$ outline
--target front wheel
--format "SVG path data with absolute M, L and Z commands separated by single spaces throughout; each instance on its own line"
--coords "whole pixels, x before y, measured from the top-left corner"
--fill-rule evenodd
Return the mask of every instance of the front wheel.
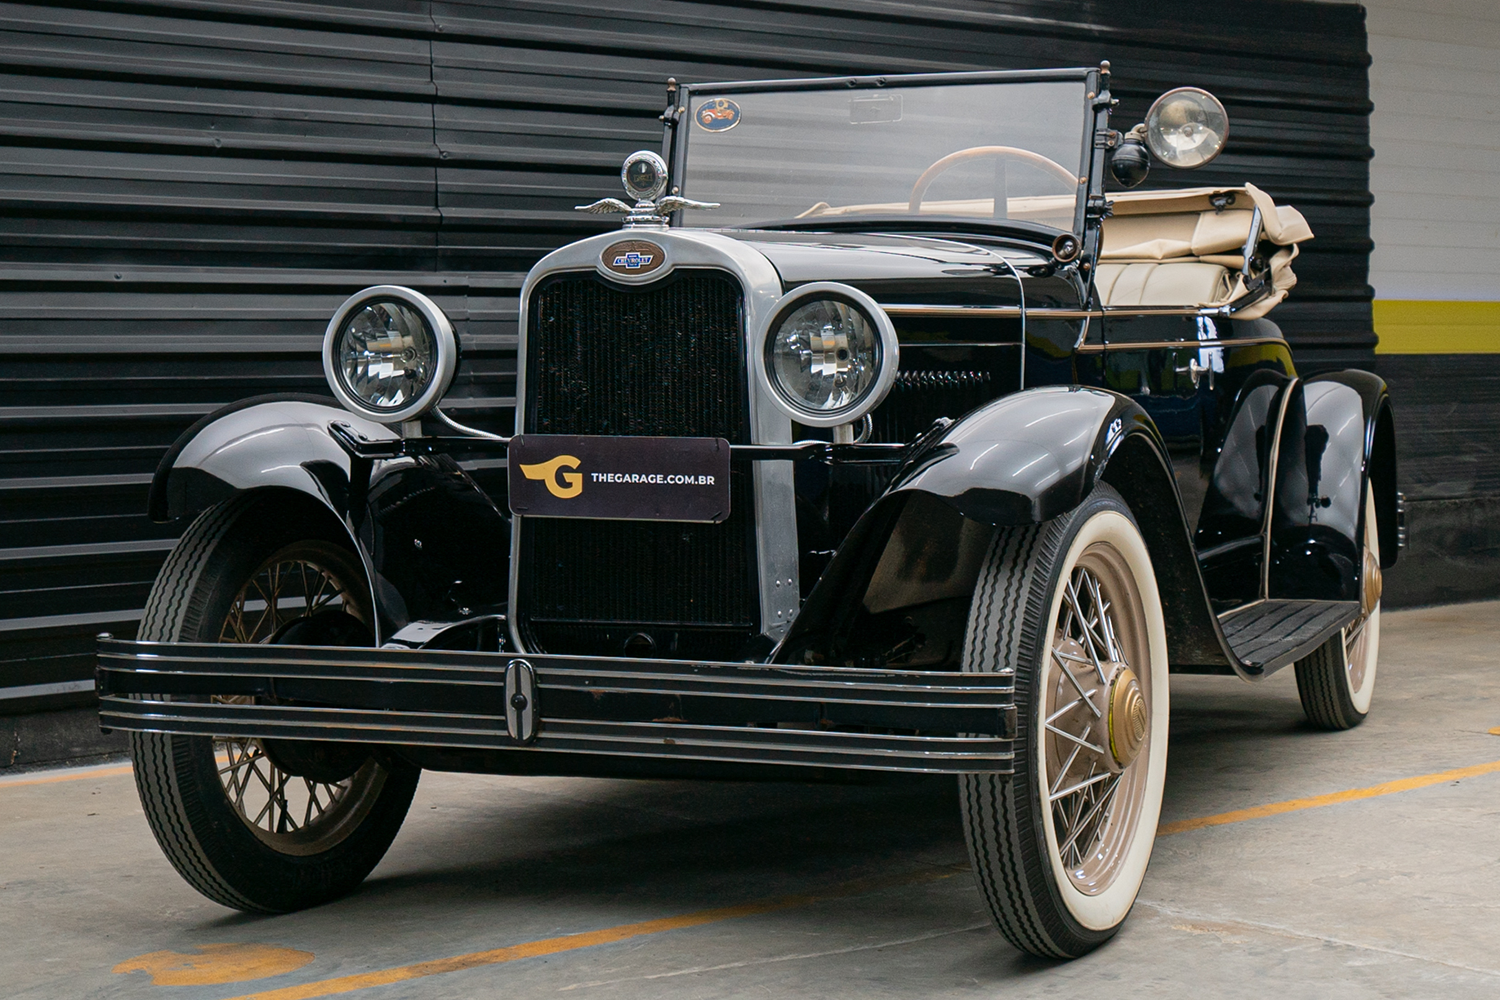
M 999 529 L 980 574 L 966 632 L 964 671 L 1014 672 L 1018 723 L 1013 776 L 962 775 L 960 787 L 967 842 L 979 885 L 1000 932 L 1016 947 L 1042 957 L 1072 959 L 1112 938 L 1134 903 L 1153 848 L 1164 785 L 1169 703 L 1165 626 L 1150 557 L 1139 530 L 1121 497 L 1103 484 L 1076 510 L 1042 525 Z
M 355 888 L 383 857 L 405 817 L 417 784 L 420 769 L 373 754 L 370 748 L 355 744 L 135 733 L 131 740 L 137 786 L 148 822 L 168 860 L 195 889 L 216 902 L 245 911 L 286 912 L 328 901 Z M 278 504 L 241 496 L 207 510 L 188 528 L 163 567 L 147 601 L 138 637 L 149 640 L 195 642 L 290 642 L 315 645 L 370 645 L 372 610 L 359 563 L 344 541 Z

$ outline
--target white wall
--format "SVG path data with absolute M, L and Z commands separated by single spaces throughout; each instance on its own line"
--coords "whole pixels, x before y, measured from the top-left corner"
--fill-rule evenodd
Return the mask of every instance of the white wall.
M 1370 86 L 1373 104 L 1371 186 L 1373 192 L 1371 282 L 1379 300 L 1435 300 L 1500 301 L 1500 0 L 1366 0 L 1371 55 Z

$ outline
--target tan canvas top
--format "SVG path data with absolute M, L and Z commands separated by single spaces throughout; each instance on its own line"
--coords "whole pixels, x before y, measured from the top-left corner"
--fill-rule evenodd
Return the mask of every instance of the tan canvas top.
M 1103 241 L 1095 284 L 1104 305 L 1117 308 L 1174 306 L 1213 307 L 1231 303 L 1247 293 L 1242 273 L 1245 249 L 1257 207 L 1260 211 L 1260 231 L 1256 242 L 1268 241 L 1280 247 L 1270 258 L 1272 292 L 1234 314 L 1247 319 L 1263 316 L 1284 299 L 1297 280 L 1289 265 L 1298 254 L 1297 244 L 1313 238 L 1304 216 L 1292 206 L 1277 206 L 1267 194 L 1251 184 L 1238 187 L 1208 187 L 1162 191 L 1129 191 L 1109 194 L 1114 214 L 1103 223 Z M 1009 198 L 1008 218 L 1049 223 L 1073 211 L 1073 195 Z M 820 201 L 800 217 L 906 213 L 908 204 L 895 203 L 831 206 Z M 924 213 L 993 216 L 992 198 L 925 202 Z
M 1261 228 L 1256 241 L 1268 241 L 1280 247 L 1269 258 L 1271 293 L 1235 313 L 1245 319 L 1263 316 L 1283 300 L 1297 281 L 1290 265 L 1298 253 L 1298 245 L 1314 236 L 1304 217 L 1292 206 L 1276 206 L 1269 196 L 1251 184 L 1242 187 L 1128 192 L 1112 194 L 1113 215 L 1105 221 L 1096 285 L 1104 305 L 1118 308 L 1134 306 L 1217 306 L 1231 303 L 1247 293 L 1243 276 L 1244 252 L 1258 208 Z

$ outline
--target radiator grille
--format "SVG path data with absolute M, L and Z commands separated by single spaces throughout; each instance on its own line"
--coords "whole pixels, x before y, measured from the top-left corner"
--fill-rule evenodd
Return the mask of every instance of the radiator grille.
M 741 337 L 742 294 L 736 280 L 720 271 L 681 271 L 665 281 L 642 289 L 621 289 L 592 276 L 563 275 L 545 283 L 534 292 L 528 348 L 526 429 L 529 433 L 722 437 L 734 442 L 748 441 L 747 385 Z
M 723 437 L 733 442 L 749 441 L 748 384 L 743 358 L 741 290 L 735 278 L 714 270 L 682 270 L 663 281 L 637 290 L 611 285 L 591 275 L 563 275 L 539 284 L 530 303 L 526 367 L 526 431 L 530 433 Z M 668 626 L 721 629 L 740 634 L 756 631 L 758 608 L 754 554 L 754 506 L 749 469 L 736 464 L 731 474 L 731 516 L 722 525 L 531 518 L 523 522 L 516 615 L 524 630 L 541 651 L 607 653 L 622 633 L 619 629 L 577 628 L 583 624 L 638 626 L 653 635 Z M 677 640 L 657 636 L 660 646 Z

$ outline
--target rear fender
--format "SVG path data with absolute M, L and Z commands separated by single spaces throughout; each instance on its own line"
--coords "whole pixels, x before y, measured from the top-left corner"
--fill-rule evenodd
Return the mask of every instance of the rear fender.
M 370 441 L 398 439 L 389 427 L 360 417 L 320 397 L 281 395 L 244 400 L 209 415 L 185 432 L 163 459 L 153 480 L 148 503 L 152 519 L 164 521 L 193 516 L 210 506 L 244 492 L 295 493 L 336 520 L 363 562 L 377 612 L 377 638 L 383 639 L 414 621 L 452 621 L 504 612 L 509 553 L 509 519 L 453 460 L 445 456 L 409 456 L 386 460 L 355 460 L 330 434 L 329 425 L 337 420 Z
M 1119 490 L 1137 519 L 1152 555 L 1167 621 L 1169 653 L 1173 666 L 1227 673 L 1235 672 L 1205 592 L 1166 450 L 1154 425 L 1138 405 L 1118 394 L 1090 388 L 1048 387 L 1013 394 L 975 411 L 917 450 L 886 492 L 857 522 L 810 593 L 776 658 L 784 661 L 859 662 L 862 656 L 879 658 L 882 643 L 892 650 L 910 648 L 916 636 L 903 637 L 896 620 L 911 623 L 932 660 L 920 664 L 935 669 L 956 668 L 969 599 L 994 527 L 1042 523 L 1075 508 L 1103 481 Z M 939 615 L 930 609 L 945 600 L 953 606 Z M 902 611 L 926 606 L 926 615 Z
M 1393 420 L 1386 384 L 1375 375 L 1360 371 L 1341 371 L 1310 377 L 1293 388 L 1278 439 L 1275 493 L 1270 528 L 1269 598 L 1356 600 L 1360 593 L 1366 489 L 1373 491 L 1383 567 L 1393 565 L 1397 552 L 1397 506 Z

